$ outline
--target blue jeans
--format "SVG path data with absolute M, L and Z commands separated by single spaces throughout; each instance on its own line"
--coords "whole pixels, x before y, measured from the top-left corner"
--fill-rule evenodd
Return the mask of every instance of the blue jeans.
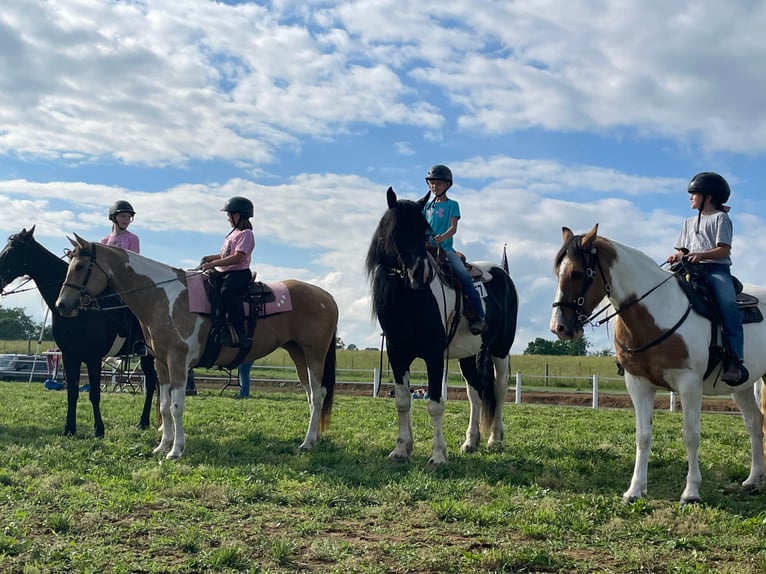
M 248 397 L 250 393 L 250 372 L 253 362 L 246 362 L 240 364 L 238 368 L 238 379 L 240 387 L 240 397 Z
M 744 338 L 740 312 L 736 302 L 736 295 L 733 282 L 728 265 L 718 264 L 707 264 L 703 266 L 707 272 L 707 279 L 709 287 L 718 304 L 720 310 L 723 329 L 733 352 L 739 360 L 743 360 L 744 352 Z
M 484 309 L 481 302 L 481 299 L 473 283 L 473 281 L 467 271 L 463 262 L 455 251 L 445 251 L 447 259 L 456 277 L 461 283 L 465 293 L 472 304 L 478 317 L 483 319 L 485 315 Z

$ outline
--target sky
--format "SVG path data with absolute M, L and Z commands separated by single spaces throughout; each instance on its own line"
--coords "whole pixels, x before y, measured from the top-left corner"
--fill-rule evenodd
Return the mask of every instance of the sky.
M 448 3 L 431 0 L 274 0 L 269 2 L 36 0 L 4 0 L 0 18 L 0 232 L 7 236 L 35 225 L 35 237 L 52 252 L 62 254 L 72 233 L 96 241 L 109 232 L 108 207 L 115 199 L 127 199 L 138 213 L 130 229 L 140 236 L 142 254 L 176 267 L 193 268 L 202 255 L 218 252 L 229 227 L 222 208 L 229 196 L 244 195 L 255 203 L 253 268 L 264 282 L 296 277 L 332 292 L 340 307 L 339 337 L 360 348 L 380 346 L 380 330 L 372 316 L 364 259 L 374 229 L 386 209 L 386 189 L 391 185 L 401 198 L 418 199 L 428 190 L 423 179 L 430 165 L 441 163 L 452 168 L 455 183 L 448 195 L 459 202 L 462 215 L 454 246 L 472 260 L 500 261 L 505 246 L 520 302 L 518 331 L 512 353 L 520 354 L 535 338 L 555 339 L 548 328 L 556 286 L 552 262 L 562 242 L 563 225 L 580 234 L 598 224 L 601 235 L 640 249 L 661 263 L 671 253 L 683 220 L 691 215 L 686 184 L 699 171 L 717 171 L 732 187 L 733 273 L 745 282 L 766 284 L 765 216 L 766 95 L 766 3 L 755 0 L 669 2 L 653 0 L 454 0 Z M 37 321 L 43 321 L 46 307 L 37 293 L 32 291 L 0 298 L 2 307 L 22 307 Z M 593 351 L 610 348 L 612 333 L 605 327 L 585 330 Z

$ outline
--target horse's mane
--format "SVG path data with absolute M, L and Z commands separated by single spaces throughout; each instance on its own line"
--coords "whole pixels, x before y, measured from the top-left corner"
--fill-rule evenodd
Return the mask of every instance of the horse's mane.
M 424 249 L 431 228 L 422 212 L 422 203 L 408 200 L 397 200 L 395 205 L 386 210 L 373 234 L 366 258 L 366 273 L 372 285 L 372 313 L 379 316 L 380 310 L 391 304 L 401 288 L 401 279 L 391 273 L 391 269 L 399 269 L 398 257 L 400 252 L 409 249 Z

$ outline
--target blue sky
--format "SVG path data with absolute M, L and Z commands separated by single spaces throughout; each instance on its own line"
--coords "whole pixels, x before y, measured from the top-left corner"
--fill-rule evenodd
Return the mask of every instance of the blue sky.
M 385 208 L 387 186 L 413 200 L 426 192 L 423 176 L 433 163 L 448 163 L 456 177 L 450 195 L 463 210 L 455 246 L 472 260 L 500 260 L 504 243 L 521 300 L 515 354 L 536 337 L 552 338 L 548 328 L 555 285 L 551 266 L 565 225 L 580 233 L 598 223 L 602 235 L 641 249 L 661 262 L 672 249 L 683 219 L 691 215 L 685 185 L 697 171 L 720 171 L 732 184 L 733 272 L 746 282 L 766 284 L 764 169 L 766 118 L 763 112 L 766 4 L 743 0 L 679 3 L 650 1 L 456 0 L 447 4 L 430 0 L 276 0 L 269 2 L 6 0 L 0 13 L 0 231 L 8 235 L 35 224 L 38 241 L 60 254 L 72 232 L 96 241 L 108 232 L 107 207 L 116 199 L 129 199 L 138 213 L 131 229 L 141 237 L 142 254 L 178 267 L 193 267 L 202 255 L 217 251 L 229 226 L 219 208 L 234 194 L 254 200 L 257 245 L 252 265 L 264 281 L 296 277 L 326 287 L 340 303 L 340 338 L 359 347 L 379 345 L 379 328 L 372 322 L 363 260 L 372 233 Z M 40 321 L 46 307 L 35 293 L 5 297 L 2 306 L 23 308 Z M 610 346 L 610 332 L 585 330 L 595 350 Z

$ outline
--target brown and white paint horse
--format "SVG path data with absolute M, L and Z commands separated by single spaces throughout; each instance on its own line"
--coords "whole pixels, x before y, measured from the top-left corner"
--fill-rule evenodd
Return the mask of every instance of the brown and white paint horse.
M 153 260 L 132 252 L 86 241 L 75 235 L 69 268 L 56 304 L 60 313 L 65 316 L 75 316 L 82 304 L 94 299 L 108 287 L 119 293 L 141 324 L 147 344 L 155 357 L 160 389 L 160 409 L 162 420 L 162 439 L 153 452 L 173 459 L 181 457 L 185 446 L 183 419 L 187 373 L 200 359 L 212 325 L 208 316 L 190 312 L 185 271 Z M 281 347 L 287 350 L 295 364 L 298 376 L 307 394 L 310 411 L 309 428 L 300 449 L 308 450 L 319 440 L 320 432 L 329 427 L 335 385 L 335 351 L 338 308 L 332 296 L 319 287 L 295 280 L 284 280 L 291 296 L 293 310 L 259 319 L 256 325 L 252 347 L 244 360 L 252 361 Z M 238 349 L 223 347 L 214 364 L 227 365 L 234 359 Z
M 743 417 L 745 427 L 750 437 L 751 459 L 749 474 L 742 487 L 755 490 L 764 476 L 763 419 L 753 392 L 753 384 L 766 373 L 766 323 L 745 324 L 745 362 L 752 378 L 738 387 L 731 387 L 718 380 L 723 369 L 715 369 L 703 380 L 708 363 L 708 351 L 711 340 L 710 321 L 693 311 L 688 311 L 690 304 L 684 291 L 670 272 L 662 269 L 650 258 L 638 250 L 599 236 L 597 225 L 585 235 L 576 235 L 566 227 L 562 229 L 564 244 L 554 260 L 558 284 L 551 321 L 551 329 L 561 340 L 580 337 L 595 308 L 606 297 L 617 312 L 614 335 L 617 358 L 624 368 L 627 389 L 634 405 L 636 424 L 636 456 L 632 480 L 623 498 L 630 503 L 646 495 L 648 460 L 652 438 L 652 418 L 655 394 L 658 389 L 672 390 L 679 394 L 683 409 L 683 439 L 687 450 L 688 472 L 680 503 L 698 502 L 701 477 L 698 458 L 702 396 L 731 394 Z M 761 311 L 766 315 L 766 288 L 746 285 L 747 292 L 759 298 Z

